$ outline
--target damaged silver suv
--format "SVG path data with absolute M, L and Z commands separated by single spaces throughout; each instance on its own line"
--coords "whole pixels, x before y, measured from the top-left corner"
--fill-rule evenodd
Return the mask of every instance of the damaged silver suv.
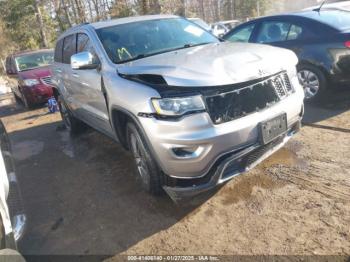
M 81 25 L 68 30 L 58 39 L 55 51 L 55 61 L 52 67 L 55 92 L 66 127 L 73 133 L 79 132 L 85 123 L 118 141 L 134 155 L 138 176 L 143 185 L 150 193 L 157 194 L 164 190 L 172 197 L 195 194 L 212 188 L 251 168 L 284 145 L 290 137 L 298 131 L 303 113 L 303 90 L 298 81 L 296 70 L 297 58 L 291 51 L 263 45 L 222 42 L 192 22 L 176 16 L 157 16 L 133 17 Z

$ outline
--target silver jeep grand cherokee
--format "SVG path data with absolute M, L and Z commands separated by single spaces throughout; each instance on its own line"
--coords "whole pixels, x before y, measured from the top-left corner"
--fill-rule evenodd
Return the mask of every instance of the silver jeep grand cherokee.
M 116 140 L 133 153 L 139 177 L 144 187 L 150 192 L 156 194 L 164 189 L 174 198 L 185 195 L 190 195 L 207 190 L 251 168 L 284 145 L 291 136 L 299 130 L 302 116 L 304 95 L 296 74 L 297 57 L 290 51 L 263 45 L 222 42 L 195 24 L 179 16 L 154 16 L 134 17 L 82 25 L 70 29 L 58 39 L 55 51 L 55 61 L 52 67 L 55 92 L 65 125 L 73 134 L 81 130 L 83 122 Z

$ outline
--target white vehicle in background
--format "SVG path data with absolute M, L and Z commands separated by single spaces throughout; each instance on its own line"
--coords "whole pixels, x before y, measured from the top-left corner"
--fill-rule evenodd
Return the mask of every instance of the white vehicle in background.
M 11 152 L 11 148 L 5 128 L 0 120 L 0 256 L 5 255 L 16 255 L 20 256 L 16 250 L 17 248 L 17 242 L 23 235 L 26 223 L 26 217 L 24 211 L 23 205 L 18 183 L 15 173 Z M 13 261 L 22 261 L 20 260 L 10 260 Z
M 226 20 L 228 21 L 223 21 L 217 22 L 211 25 L 212 32 L 215 36 L 220 37 L 221 37 L 235 27 L 241 23 L 239 20 Z
M 190 21 L 195 23 L 204 29 L 209 32 L 212 32 L 212 30 L 211 26 L 201 19 L 199 18 L 186 18 Z

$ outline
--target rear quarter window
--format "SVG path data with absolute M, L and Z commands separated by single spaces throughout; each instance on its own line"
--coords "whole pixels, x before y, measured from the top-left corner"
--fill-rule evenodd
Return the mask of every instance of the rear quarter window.
M 75 54 L 76 52 L 76 38 L 75 34 L 71 35 L 70 35 L 64 38 L 63 47 L 63 63 L 68 64 L 70 64 L 70 60 L 71 56 Z

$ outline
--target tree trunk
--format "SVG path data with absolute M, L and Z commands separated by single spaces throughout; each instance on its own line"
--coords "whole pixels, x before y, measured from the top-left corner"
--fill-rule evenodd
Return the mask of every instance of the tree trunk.
M 186 0 L 180 0 L 180 6 L 178 10 L 178 15 L 185 17 L 186 17 Z
M 99 5 L 98 0 L 92 0 L 92 2 L 93 2 L 96 14 L 96 20 L 99 21 L 101 17 L 100 10 L 98 5 L 98 3 Z
M 205 15 L 204 4 L 204 0 L 198 0 L 199 4 L 200 16 L 204 21 L 205 19 Z
M 141 0 L 141 11 L 142 15 L 148 14 L 148 1 L 146 0 Z
M 40 5 L 40 0 L 35 0 L 34 2 L 34 6 L 38 23 L 39 24 L 39 28 L 41 37 L 41 46 L 47 49 L 48 45 L 47 39 L 45 31 L 44 24 L 41 12 L 39 5 Z
M 71 0 L 69 0 L 69 4 L 71 8 L 73 13 L 74 19 L 75 24 L 80 24 L 80 19 L 77 14 L 76 9 L 76 8 L 73 1 Z
M 91 4 L 90 0 L 87 0 L 89 13 L 90 18 L 90 22 L 93 22 L 94 21 L 93 16 Z
M 62 4 L 66 19 L 69 26 L 70 27 L 72 27 L 72 24 L 71 19 L 69 14 L 69 10 L 67 10 L 68 8 L 64 0 L 61 0 L 61 4 Z
M 77 0 L 75 0 L 75 2 L 77 9 L 79 17 L 81 22 L 86 22 L 85 12 L 84 10 L 86 9 L 83 9 L 81 1 Z
M 161 10 L 161 8 L 158 0 L 149 0 L 149 8 L 151 12 L 151 14 L 159 14 Z

